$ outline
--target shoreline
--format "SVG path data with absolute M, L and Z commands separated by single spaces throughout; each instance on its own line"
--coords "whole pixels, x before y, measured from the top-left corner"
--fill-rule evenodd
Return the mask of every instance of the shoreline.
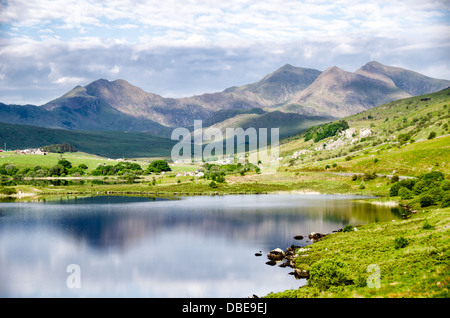
M 450 228 L 450 208 L 438 208 L 432 207 L 413 214 L 405 219 L 394 222 L 378 222 L 356 226 L 357 231 L 329 233 L 319 241 L 309 243 L 307 252 L 303 249 L 296 250 L 293 266 L 293 275 L 309 275 L 311 269 L 321 262 L 328 261 L 334 264 L 345 264 L 351 284 L 344 284 L 322 290 L 316 286 L 307 284 L 297 289 L 270 293 L 261 297 L 274 298 L 305 297 L 312 298 L 341 297 L 345 298 L 364 297 L 443 297 L 449 297 L 450 278 L 445 275 L 448 271 L 444 265 L 437 265 L 437 270 L 429 271 L 429 259 L 437 259 L 436 264 L 448 253 L 449 240 L 446 234 Z M 108 185 L 98 186 L 90 191 L 80 191 L 63 186 L 50 192 L 46 189 L 30 188 L 34 192 L 25 192 L 26 187 L 17 186 L 19 193 L 12 195 L 0 195 L 1 199 L 11 199 L 17 202 L 25 202 L 35 198 L 36 201 L 57 200 L 63 197 L 72 198 L 110 195 L 119 196 L 146 196 L 151 195 L 181 197 L 179 196 L 215 195 L 273 194 L 338 195 L 365 196 L 354 200 L 371 204 L 392 207 L 403 205 L 388 196 L 376 196 L 348 190 L 344 193 L 323 192 L 306 189 L 280 190 L 275 184 L 270 191 L 259 191 L 252 183 L 248 183 L 247 191 L 233 192 L 228 188 L 216 189 L 212 191 L 206 187 L 198 187 L 196 192 L 172 191 L 174 192 L 161 191 L 172 187 L 171 185 L 157 186 L 148 191 L 119 191 L 120 186 L 116 189 Z M 368 288 L 365 282 L 370 274 L 365 269 L 371 264 L 375 264 L 381 268 L 381 289 Z M 398 249 L 394 248 L 394 241 L 399 237 L 405 237 L 410 243 L 404 248 Z M 428 221 L 435 230 L 423 230 L 422 225 Z M 418 287 L 426 283 L 424 290 Z M 84 190 L 91 189 L 85 185 Z M 412 273 L 406 277 L 404 273 Z
M 395 201 L 371 201 L 388 197 L 383 197 L 358 193 L 333 193 L 303 190 L 281 191 L 260 191 L 230 192 L 207 191 L 199 192 L 178 192 L 156 191 L 113 191 L 109 190 L 103 191 L 69 191 L 45 192 L 35 189 L 40 192 L 20 192 L 8 195 L 0 194 L 0 200 L 5 199 L 17 199 L 36 198 L 38 201 L 52 197 L 77 197 L 108 196 L 106 195 L 121 196 L 140 196 L 144 197 L 149 196 L 171 196 L 175 197 L 190 196 L 211 196 L 234 195 L 261 195 L 268 194 L 291 195 L 295 194 L 304 195 L 321 195 L 344 196 L 357 196 L 359 197 L 352 200 L 358 201 L 360 200 L 371 204 L 394 207 L 400 206 L 400 203 Z
M 450 297 L 449 289 L 450 284 L 448 255 L 450 220 L 450 207 L 444 208 L 431 207 L 402 219 L 358 225 L 352 225 L 353 229 L 343 229 L 327 234 L 303 248 L 297 249 L 290 260 L 296 279 L 307 279 L 307 284 L 298 288 L 279 292 L 273 292 L 261 297 L 266 298 L 403 298 L 446 298 Z M 376 287 L 373 282 L 373 268 L 377 268 L 379 274 Z M 340 281 L 334 281 L 328 277 L 332 272 L 343 277 Z M 322 276 L 317 269 L 326 265 L 326 275 Z M 406 244 L 397 246 L 398 238 L 403 238 Z
M 110 195 L 139 195 L 144 196 L 153 195 L 176 196 L 221 195 L 266 194 L 294 194 L 317 195 L 352 195 L 365 196 L 384 205 L 398 205 L 398 203 L 384 203 L 384 201 L 390 201 L 388 189 L 391 186 L 381 179 L 366 182 L 366 187 L 361 189 L 358 182 L 353 182 L 351 178 L 319 173 L 307 173 L 299 175 L 288 173 L 281 173 L 277 178 L 264 174 L 246 176 L 237 182 L 231 182 L 217 183 L 212 187 L 209 180 L 204 179 L 180 178 L 164 176 L 156 179 L 156 184 L 148 179 L 143 182 L 130 183 L 124 182 L 116 182 L 111 179 L 107 180 L 98 178 L 80 177 L 45 178 L 40 180 L 82 181 L 86 179 L 87 183 L 38 185 L 25 182 L 21 185 L 4 186 L 7 188 L 13 188 L 14 193 L 8 195 L 0 194 L 0 198 L 14 198 L 39 197 L 43 198 L 51 196 Z M 92 180 L 104 181 L 106 184 L 91 183 Z

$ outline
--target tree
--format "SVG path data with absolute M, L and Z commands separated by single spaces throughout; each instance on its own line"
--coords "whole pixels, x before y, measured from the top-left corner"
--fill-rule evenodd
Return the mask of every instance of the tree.
M 41 149 L 46 152 L 60 153 L 69 152 L 75 152 L 78 150 L 73 145 L 66 143 L 62 143 L 64 144 L 55 144 L 47 146 L 45 146 Z
M 14 164 L 6 164 L 4 168 L 6 172 L 6 174 L 12 176 L 16 174 L 19 170 Z
M 147 169 L 145 170 L 150 173 L 154 172 L 155 173 L 159 173 L 163 171 L 171 171 L 171 169 L 167 161 L 163 160 L 156 160 L 152 162 L 151 162 Z
M 65 174 L 66 170 L 64 166 L 60 164 L 59 164 L 52 166 L 50 169 L 50 175 L 53 176 L 60 176 L 64 174 Z
M 427 207 L 433 205 L 435 202 L 434 203 L 434 199 L 431 195 L 427 194 L 423 194 L 419 199 L 420 205 L 422 207 Z
M 95 176 L 108 175 L 114 175 L 115 173 L 115 171 L 114 166 L 110 165 L 99 165 L 98 167 L 91 172 L 91 174 Z
M 58 161 L 58 164 L 63 166 L 66 171 L 70 169 L 71 167 L 72 169 L 72 164 L 67 159 L 63 158 Z

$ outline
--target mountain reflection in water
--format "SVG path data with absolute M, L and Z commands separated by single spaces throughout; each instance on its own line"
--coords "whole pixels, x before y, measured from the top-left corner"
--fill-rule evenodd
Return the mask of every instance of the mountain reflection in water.
M 329 233 L 348 224 L 359 224 L 398 219 L 402 216 L 398 209 L 351 201 L 352 196 L 310 195 L 251 195 L 201 196 L 172 199 L 160 198 L 106 196 L 40 203 L 0 203 L 0 297 L 42 296 L 71 297 L 240 297 L 299 287 L 305 280 L 296 280 L 284 269 L 265 265 L 265 256 L 269 250 L 278 247 L 284 248 L 293 244 L 303 246 L 311 243 L 306 240 L 297 241 L 292 238 L 296 235 L 307 235 L 311 232 Z M 82 272 L 82 288 L 75 290 L 66 287 L 66 267 L 70 264 L 79 264 Z M 262 251 L 263 257 L 255 257 L 253 253 Z

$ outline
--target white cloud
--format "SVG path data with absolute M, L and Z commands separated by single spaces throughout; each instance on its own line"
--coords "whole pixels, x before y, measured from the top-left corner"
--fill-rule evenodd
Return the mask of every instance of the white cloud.
M 284 1 L 270 0 L 254 2 L 249 0 L 211 1 L 156 1 L 122 0 L 100 1 L 74 0 L 13 0 L 0 8 L 0 21 L 3 25 L 0 34 L 1 85 L 0 96 L 18 96 L 17 88 L 23 88 L 23 100 L 28 92 L 35 94 L 39 85 L 42 93 L 35 97 L 30 96 L 30 101 L 43 99 L 42 94 L 63 93 L 74 85 L 85 85 L 101 77 L 110 79 L 123 78 L 146 90 L 164 95 L 184 96 L 221 90 L 233 85 L 240 85 L 255 81 L 286 63 L 322 70 L 335 64 L 351 71 L 374 59 L 386 64 L 394 63 L 418 71 L 428 71 L 430 76 L 450 79 L 448 49 L 450 45 L 450 6 L 447 1 L 397 0 L 385 2 L 370 0 L 362 2 L 355 0 L 317 1 Z
M 178 34 L 177 41 L 190 41 L 189 35 L 194 35 L 210 42 L 214 42 L 217 34 L 238 33 L 243 40 L 274 40 L 298 38 L 312 32 L 334 36 L 355 32 L 359 34 L 376 34 L 386 36 L 395 32 L 399 38 L 410 34 L 416 30 L 429 28 L 431 19 L 448 14 L 449 6 L 445 2 L 413 1 L 395 1 L 383 2 L 371 0 L 363 2 L 353 0 L 322 2 L 267 0 L 263 2 L 229 1 L 136 1 L 132 0 L 112 1 L 61 0 L 57 1 L 41 0 L 37 1 L 10 1 L 0 16 L 0 21 L 20 27 L 27 27 L 77 29 L 87 34 L 98 28 L 138 29 L 144 35 L 146 29 L 168 38 L 167 42 L 174 40 L 173 35 Z

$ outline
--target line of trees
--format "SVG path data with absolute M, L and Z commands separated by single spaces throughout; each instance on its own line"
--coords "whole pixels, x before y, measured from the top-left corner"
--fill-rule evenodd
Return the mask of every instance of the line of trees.
M 59 153 L 72 152 L 76 152 L 78 151 L 75 146 L 72 145 L 67 143 L 62 143 L 64 144 L 56 144 L 45 146 L 41 149 L 45 152 Z
M 349 128 L 348 124 L 344 119 L 339 121 L 335 122 L 318 126 L 312 127 L 306 130 L 304 134 L 305 141 L 313 140 L 315 143 L 323 139 L 336 135 L 336 134 Z
M 18 176 L 41 177 L 50 177 L 79 176 L 87 175 L 89 174 L 95 176 L 133 176 L 144 175 L 154 173 L 160 173 L 164 171 L 172 171 L 167 161 L 163 160 L 156 160 L 150 163 L 148 167 L 144 170 L 138 163 L 126 162 L 120 162 L 115 165 L 99 165 L 88 174 L 88 166 L 82 163 L 76 166 L 66 159 L 65 158 L 61 158 L 56 165 L 49 167 L 36 166 L 32 168 L 27 168 L 19 169 L 15 164 L 6 164 L 0 165 L 0 175 L 13 177 Z

